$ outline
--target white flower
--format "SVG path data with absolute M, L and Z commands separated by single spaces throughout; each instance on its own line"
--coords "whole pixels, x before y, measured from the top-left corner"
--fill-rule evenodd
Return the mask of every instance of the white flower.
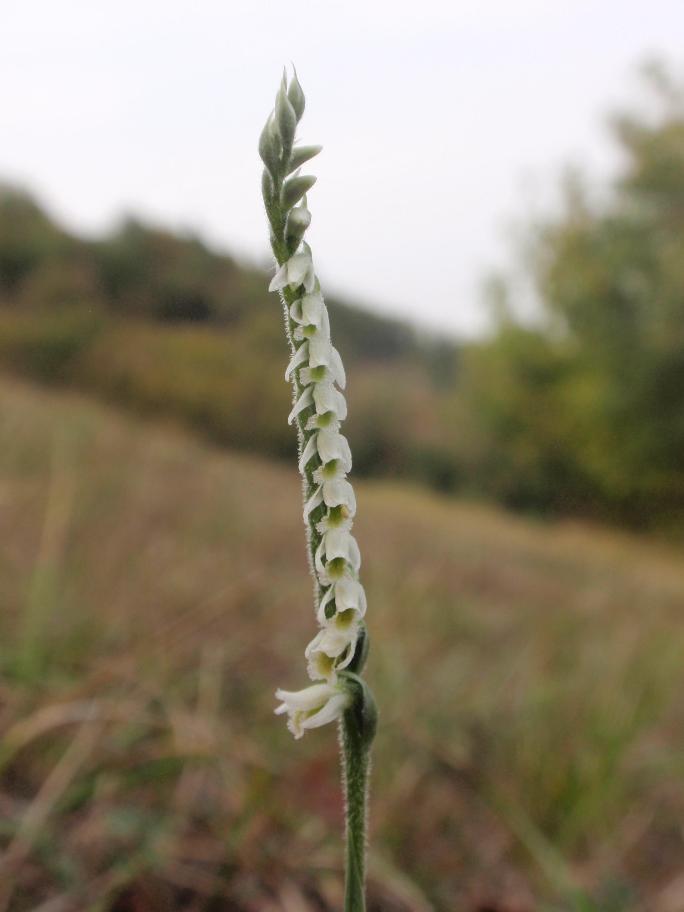
M 323 502 L 329 507 L 333 507 L 341 505 L 346 507 L 349 516 L 354 516 L 356 512 L 356 501 L 354 491 L 351 484 L 345 479 L 335 479 L 324 482 L 321 486 Z
M 324 381 L 313 386 L 313 399 L 316 409 L 318 415 L 332 413 L 336 419 L 341 421 L 345 419 L 347 414 L 347 408 L 346 401 L 341 392 L 334 387 L 332 383 Z
M 340 527 L 331 529 L 324 534 L 316 550 L 315 557 L 315 566 L 321 582 L 325 585 L 343 576 L 347 571 L 347 564 L 356 574 L 360 567 L 361 559 L 358 545 L 354 537 L 347 528 Z M 325 556 L 325 565 L 322 561 Z
M 331 412 L 324 412 L 326 413 L 312 415 L 307 421 L 305 428 L 308 430 L 313 430 L 327 428 L 339 431 L 340 423 L 336 416 Z
M 306 324 L 302 322 L 301 306 L 301 302 L 297 301 L 292 307 L 290 312 L 294 320 L 300 324 L 296 328 L 293 334 L 296 341 L 317 337 L 330 340 L 330 326 L 327 308 L 323 307 L 320 314 L 320 322 L 318 325 L 314 324 Z
M 353 618 L 344 618 L 343 622 L 338 624 L 333 621 L 323 627 L 306 648 L 305 653 L 308 674 L 312 680 L 318 680 L 322 678 L 329 680 L 334 677 L 336 671 L 345 668 L 352 661 L 358 637 L 358 615 Z
M 330 620 L 328 606 L 334 601 L 335 613 L 330 617 L 350 617 L 349 612 L 356 613 L 360 619 L 364 617 L 367 609 L 366 595 L 362 585 L 349 574 L 345 574 L 342 578 L 333 583 L 325 592 L 318 607 L 317 616 L 319 623 L 324 624 Z
M 282 702 L 275 710 L 276 715 L 288 714 L 288 727 L 296 738 L 301 738 L 305 730 L 322 726 L 340 717 L 351 701 L 351 695 L 340 685 L 328 682 L 313 685 L 299 691 L 290 692 L 280 689 L 276 691 L 276 698 Z
M 304 512 L 306 522 L 310 513 L 323 502 L 329 508 L 343 506 L 347 517 L 353 517 L 356 512 L 356 501 L 353 489 L 350 483 L 345 479 L 336 478 L 324 481 L 316 490 L 305 505 Z
M 304 295 L 304 296 L 293 303 L 290 309 L 290 315 L 296 323 L 304 325 L 312 325 L 316 327 L 323 325 L 330 325 L 327 317 L 326 308 L 320 291 L 315 291 Z
M 321 460 L 324 463 L 334 460 L 338 460 L 344 465 L 346 473 L 351 470 L 352 462 L 352 457 L 350 447 L 346 437 L 339 433 L 339 429 L 332 427 L 320 429 L 316 437 L 315 445 Z
M 316 335 L 311 337 L 309 345 L 309 358 L 308 363 L 310 368 L 314 368 L 325 367 L 334 381 L 343 389 L 346 387 L 346 375 L 340 354 L 332 345 L 328 339 Z
M 316 280 L 310 250 L 305 246 L 305 250 L 292 256 L 278 269 L 269 286 L 269 291 L 280 291 L 289 285 L 292 289 L 304 284 L 305 292 L 313 292 Z

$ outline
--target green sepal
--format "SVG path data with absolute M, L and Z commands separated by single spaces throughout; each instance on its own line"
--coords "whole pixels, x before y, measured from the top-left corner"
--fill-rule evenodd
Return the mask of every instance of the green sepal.
M 307 161 L 319 154 L 323 147 L 320 145 L 310 145 L 308 146 L 302 146 L 294 147 L 291 154 L 289 165 L 287 173 L 291 173 Z
M 281 202 L 284 209 L 288 210 L 295 206 L 316 182 L 316 177 L 309 175 L 297 175 L 286 180 L 283 186 L 281 194 Z

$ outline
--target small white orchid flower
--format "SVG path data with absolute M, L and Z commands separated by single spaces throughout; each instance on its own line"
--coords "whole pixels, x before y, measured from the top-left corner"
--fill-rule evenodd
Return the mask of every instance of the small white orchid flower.
M 306 324 L 301 322 L 302 318 L 301 310 L 294 305 L 290 313 L 298 324 L 293 333 L 294 341 L 300 341 L 317 337 L 330 340 L 330 325 L 328 312 L 325 306 L 320 313 L 320 322 L 317 324 Z M 294 318 L 299 314 L 299 320 Z
M 329 325 L 327 318 L 327 310 L 322 296 L 319 290 L 314 292 L 305 294 L 302 298 L 297 299 L 290 308 L 290 315 L 295 322 L 302 325 L 312 325 L 316 327 L 323 325 Z
M 361 584 L 349 574 L 345 574 L 342 578 L 333 583 L 325 592 L 317 609 L 317 619 L 320 624 L 324 624 L 334 618 L 349 617 L 349 612 L 356 613 L 360 619 L 365 616 L 367 605 L 365 592 Z
M 313 292 L 316 280 L 310 251 L 306 248 L 303 252 L 297 253 L 290 257 L 278 270 L 271 281 L 269 287 L 269 291 L 280 291 L 288 286 L 294 289 L 303 284 L 306 292 Z
M 312 685 L 299 691 L 291 692 L 280 689 L 276 691 L 276 698 L 282 702 L 275 710 L 276 715 L 288 714 L 288 727 L 296 738 L 301 738 L 306 730 L 322 726 L 339 718 L 350 703 L 351 697 L 348 691 L 339 684 L 326 682 Z
M 340 421 L 345 420 L 347 413 L 347 406 L 346 401 L 342 393 L 334 387 L 331 382 L 325 381 L 313 385 L 313 399 L 315 406 L 317 415 L 325 414 L 330 412 Z
M 339 431 L 340 422 L 336 415 L 332 412 L 324 412 L 326 413 L 312 415 L 307 421 L 306 426 L 306 431 L 325 429 L 330 429 Z
M 349 444 L 346 437 L 339 433 L 339 429 L 330 427 L 321 429 L 316 436 L 316 447 L 321 460 L 325 463 L 334 459 L 338 460 L 344 465 L 347 472 L 351 470 L 352 462 L 352 456 Z
M 310 437 L 300 457 L 299 468 L 301 473 L 316 454 L 318 454 L 323 464 L 328 464 L 334 461 L 338 464 L 340 471 L 336 467 L 334 473 L 328 477 L 340 477 L 351 470 L 352 462 L 351 451 L 347 439 L 334 427 L 322 428 L 315 434 Z
M 324 367 L 335 382 L 344 390 L 346 383 L 346 375 L 340 354 L 328 340 L 319 336 L 314 336 L 309 340 L 308 359 L 309 368 L 313 371 Z
M 336 478 L 324 481 L 315 491 L 305 505 L 304 510 L 305 521 L 307 521 L 310 514 L 316 507 L 323 503 L 330 508 L 341 506 L 345 508 L 346 516 L 352 519 L 356 512 L 356 501 L 354 492 L 350 483 L 345 479 Z
M 341 578 L 348 573 L 349 567 L 355 573 L 359 571 L 361 560 L 360 552 L 356 541 L 347 528 L 335 528 L 328 531 L 323 535 L 314 555 L 314 564 L 321 583 L 326 585 Z
M 354 618 L 344 619 L 344 623 L 336 624 L 334 620 L 321 629 L 314 639 L 310 642 L 305 651 L 305 657 L 307 661 L 307 671 L 311 680 L 325 679 L 329 680 L 334 677 L 336 670 L 341 670 L 349 665 L 352 660 L 358 637 L 358 628 L 359 618 L 356 614 Z

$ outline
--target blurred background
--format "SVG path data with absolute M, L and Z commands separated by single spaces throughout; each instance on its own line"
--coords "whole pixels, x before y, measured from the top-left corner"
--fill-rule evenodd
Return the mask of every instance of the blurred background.
M 368 672 L 382 711 L 373 782 L 369 887 L 371 912 L 684 912 L 684 567 L 681 560 L 684 496 L 684 14 L 681 4 L 521 0 L 315 3 L 4 0 L 0 22 L 0 912 L 330 912 L 341 908 L 341 814 L 335 736 L 321 729 L 296 744 L 272 714 L 274 688 L 305 685 L 302 651 L 314 631 L 285 368 L 288 357 L 278 301 L 266 291 L 271 271 L 256 144 L 285 64 L 294 59 L 309 103 L 300 138 L 325 145 L 310 169 L 320 180 L 308 198 L 314 219 L 309 236 L 348 375 L 349 421 L 373 650 Z

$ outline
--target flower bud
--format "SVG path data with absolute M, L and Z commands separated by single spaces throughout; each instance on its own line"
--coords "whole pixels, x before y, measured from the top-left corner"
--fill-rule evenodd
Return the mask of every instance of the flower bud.
M 288 98 L 285 90 L 282 86 L 276 97 L 275 110 L 275 116 L 282 145 L 288 159 L 293 146 L 297 122 L 296 114 Z
M 307 161 L 319 154 L 322 149 L 321 145 L 311 145 L 309 146 L 303 146 L 295 147 L 292 152 L 288 169 L 288 174 L 294 171 Z
M 262 131 L 259 141 L 259 154 L 264 164 L 274 178 L 277 173 L 280 159 L 281 143 L 275 125 L 272 113 L 268 119 Z
M 304 113 L 305 105 L 305 97 L 297 77 L 296 70 L 294 72 L 288 91 L 288 98 L 295 112 L 297 120 L 299 121 Z
M 281 199 L 283 207 L 287 210 L 293 207 L 300 201 L 316 182 L 316 177 L 308 175 L 290 177 L 283 185 Z
M 285 233 L 288 247 L 292 253 L 294 253 L 311 222 L 311 214 L 307 208 L 304 200 L 303 204 L 292 209 L 289 213 L 287 219 Z

